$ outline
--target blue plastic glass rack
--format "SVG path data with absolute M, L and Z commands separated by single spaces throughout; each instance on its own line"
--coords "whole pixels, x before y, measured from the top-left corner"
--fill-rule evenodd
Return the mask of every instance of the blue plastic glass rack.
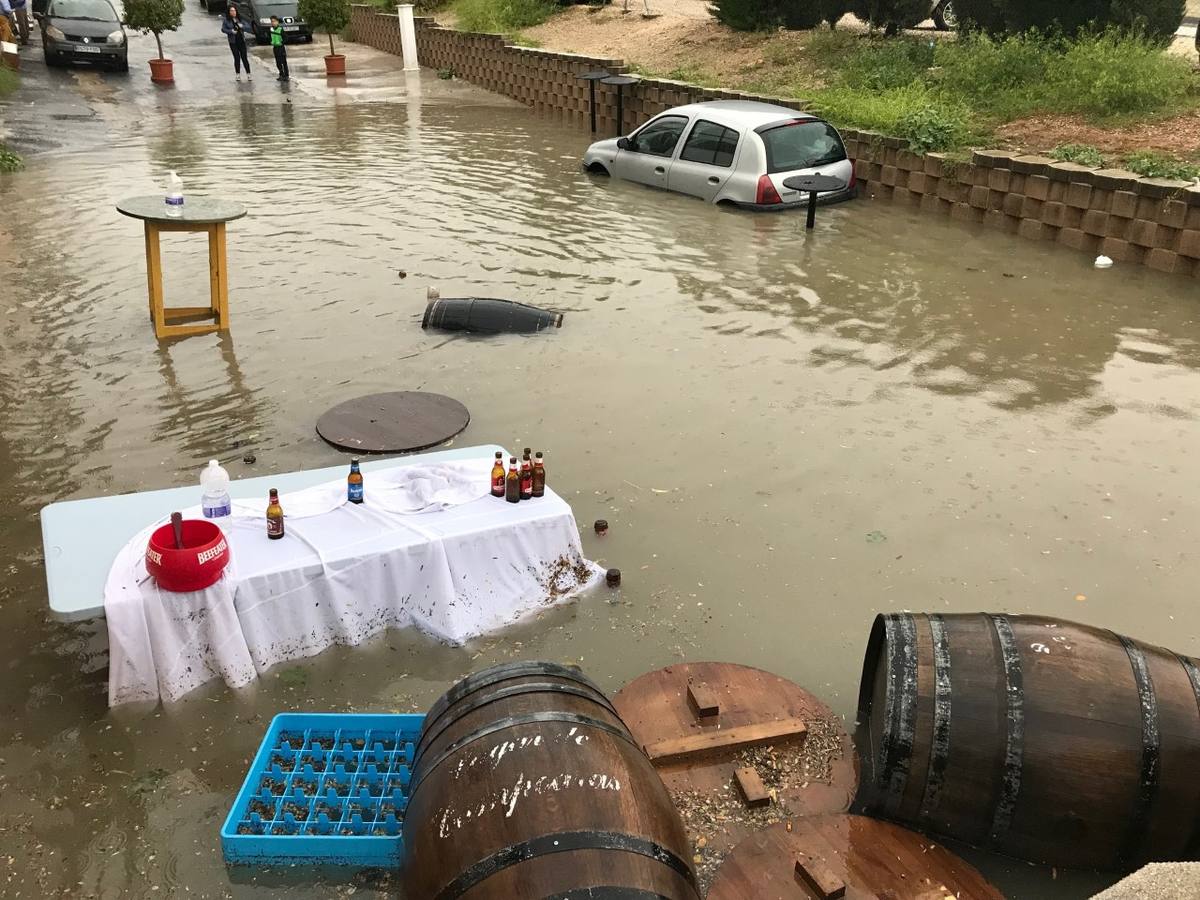
M 220 833 L 225 862 L 263 866 L 301 863 L 371 867 L 399 867 L 403 850 L 402 830 L 414 752 L 425 717 L 418 714 L 317 714 L 283 713 L 274 717 Z

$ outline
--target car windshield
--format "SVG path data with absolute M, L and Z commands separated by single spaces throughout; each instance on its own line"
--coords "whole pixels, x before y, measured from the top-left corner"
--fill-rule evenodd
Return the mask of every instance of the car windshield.
M 775 127 L 760 134 L 767 151 L 767 173 L 775 173 L 803 169 L 840 161 L 846 158 L 845 148 L 836 130 L 824 121 L 798 121 Z
M 106 0 L 55 0 L 48 11 L 48 15 L 53 18 L 90 20 L 105 22 L 114 22 L 118 21 L 113 9 Z

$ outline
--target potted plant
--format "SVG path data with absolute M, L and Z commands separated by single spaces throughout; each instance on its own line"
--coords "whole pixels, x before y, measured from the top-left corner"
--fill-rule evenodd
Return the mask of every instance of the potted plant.
M 164 31 L 174 31 L 180 26 L 184 7 L 183 0 L 125 0 L 124 5 L 126 26 L 144 33 L 152 33 L 155 37 L 158 49 L 158 58 L 149 60 L 151 71 L 151 81 L 159 83 L 173 83 L 173 61 L 164 57 L 160 34 Z
M 329 37 L 330 53 L 324 57 L 327 75 L 345 75 L 345 56 L 335 52 L 332 34 L 342 32 L 350 22 L 350 9 L 349 0 L 299 0 L 299 14 L 313 29 L 325 32 Z

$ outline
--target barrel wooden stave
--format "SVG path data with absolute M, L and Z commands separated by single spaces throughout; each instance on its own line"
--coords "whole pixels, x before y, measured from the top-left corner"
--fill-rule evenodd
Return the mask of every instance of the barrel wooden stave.
M 869 645 L 860 702 L 859 746 L 863 776 L 858 806 L 873 813 L 1022 858 L 1062 865 L 1125 869 L 1143 860 L 1188 858 L 1195 854 L 1200 781 L 1189 777 L 1200 763 L 1200 681 L 1193 685 L 1182 657 L 1099 629 L 1037 616 L 917 615 L 878 618 Z M 895 735 L 911 730 L 911 749 L 903 739 L 887 741 L 888 725 Z M 934 650 L 940 645 L 944 654 L 940 668 Z M 938 703 L 939 667 L 944 703 Z
M 531 672 L 529 664 L 510 664 L 482 674 L 435 705 L 425 727 L 437 732 L 422 744 L 413 769 L 413 788 L 405 819 L 406 895 L 434 900 L 510 900 L 514 897 L 585 896 L 639 896 L 639 891 L 673 900 L 696 900 L 689 846 L 678 816 L 661 781 L 599 689 L 561 671 Z M 547 689 L 548 684 L 570 688 L 566 691 Z

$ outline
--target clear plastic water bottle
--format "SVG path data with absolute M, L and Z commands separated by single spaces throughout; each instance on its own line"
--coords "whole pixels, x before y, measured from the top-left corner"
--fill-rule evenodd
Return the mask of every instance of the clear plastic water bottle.
M 202 471 L 200 478 L 203 493 L 201 506 L 204 517 L 215 521 L 223 530 L 231 515 L 231 500 L 228 490 L 230 480 L 227 471 L 215 460 L 210 460 L 208 464 Z
M 173 169 L 169 175 L 165 203 L 169 215 L 178 216 L 182 215 L 182 209 L 184 201 L 182 180 Z

